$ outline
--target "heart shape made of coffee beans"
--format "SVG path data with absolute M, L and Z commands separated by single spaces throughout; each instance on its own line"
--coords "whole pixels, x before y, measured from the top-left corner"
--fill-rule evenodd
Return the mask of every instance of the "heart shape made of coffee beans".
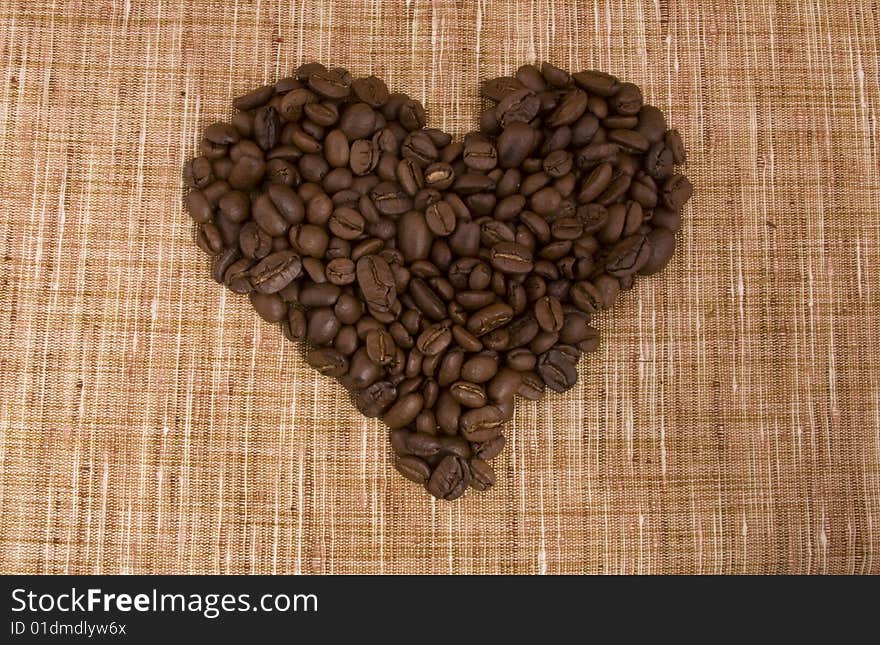
M 560 393 L 575 385 L 580 354 L 598 349 L 598 331 L 590 325 L 592 314 L 611 306 L 622 289 L 630 289 L 635 275 L 659 272 L 672 256 L 683 206 L 693 193 L 691 183 L 673 167 L 686 161 L 682 140 L 658 108 L 644 104 L 640 88 L 597 70 L 570 74 L 550 64 L 521 66 L 514 75 L 482 83 L 480 94 L 492 104 L 481 113 L 479 130 L 458 141 L 438 129 L 427 128 L 423 104 L 371 77 L 354 79 L 347 70 L 309 62 L 291 76 L 235 99 L 232 123 L 214 123 L 205 129 L 199 156 L 186 163 L 187 209 L 198 226 L 197 245 L 212 257 L 212 278 L 236 293 L 248 295 L 256 312 L 266 321 L 279 324 L 287 339 L 306 342 L 308 364 L 346 386 L 360 411 L 387 424 L 398 471 L 442 500 L 458 499 L 469 487 L 483 491 L 494 485 L 496 475 L 488 462 L 504 448 L 503 425 L 513 417 L 515 396 L 538 400 L 547 388 Z

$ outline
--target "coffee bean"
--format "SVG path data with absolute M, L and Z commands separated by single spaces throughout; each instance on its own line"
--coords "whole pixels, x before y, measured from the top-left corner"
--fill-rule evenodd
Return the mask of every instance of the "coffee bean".
M 537 369 L 538 373 L 548 387 L 555 392 L 564 392 L 576 384 L 578 375 L 575 366 L 575 361 L 571 360 L 569 356 L 556 349 L 551 349 L 539 356 Z
M 275 90 L 273 85 L 267 85 L 256 89 L 244 95 L 237 97 L 233 100 L 233 108 L 244 111 L 254 109 L 266 103 L 273 95 Z
M 437 355 L 444 351 L 449 345 L 452 340 L 452 334 L 448 325 L 441 323 L 437 323 L 428 327 L 421 333 L 416 342 L 416 346 L 424 355 L 429 356 Z
M 504 303 L 496 303 L 485 307 L 477 311 L 468 319 L 466 327 L 473 334 L 478 337 L 482 336 L 508 323 L 513 318 L 513 311 L 511 307 Z
M 387 381 L 377 381 L 359 391 L 355 399 L 356 406 L 361 413 L 370 418 L 379 417 L 397 398 L 397 388 Z
M 675 248 L 675 238 L 673 233 L 665 228 L 656 228 L 649 233 L 647 238 L 651 251 L 649 258 L 638 271 L 641 275 L 649 275 L 657 272 L 663 269 L 671 258 Z
M 664 142 L 666 146 L 672 153 L 674 162 L 677 166 L 686 163 L 686 155 L 684 146 L 680 134 L 677 130 L 673 129 L 666 132 L 664 138 Z
M 450 386 L 449 390 L 453 398 L 460 404 L 468 408 L 482 408 L 486 403 L 486 394 L 484 388 L 478 384 L 467 381 L 457 381 Z
M 468 461 L 471 477 L 470 482 L 470 486 L 479 491 L 485 491 L 492 487 L 496 482 L 496 476 L 493 468 L 485 460 L 478 458 L 474 458 Z
M 308 284 L 301 289 L 298 300 L 304 306 L 308 308 L 319 307 L 333 307 L 341 294 L 341 288 L 328 282 Z
M 600 71 L 590 70 L 572 74 L 572 77 L 576 84 L 589 92 L 600 96 L 607 97 L 612 95 L 618 83 L 617 78 L 609 74 Z
M 482 407 L 469 410 L 461 415 L 459 425 L 462 436 L 467 440 L 473 442 L 480 442 L 489 440 L 501 434 L 504 421 L 504 416 L 501 410 L 495 405 L 487 405 Z
M 388 100 L 389 94 L 388 88 L 383 80 L 371 75 L 370 77 L 355 79 L 352 84 L 351 88 L 357 98 L 370 106 L 374 108 L 379 108 Z
M 406 478 L 420 485 L 426 485 L 431 474 L 431 468 L 423 459 L 413 456 L 403 456 L 396 459 L 394 463 L 395 468 Z
M 498 366 L 497 357 L 487 354 L 480 354 L 470 358 L 461 365 L 461 376 L 464 380 L 479 384 L 484 383 L 492 379 L 496 374 L 498 370 Z
M 307 363 L 321 373 L 328 376 L 337 377 L 344 375 L 349 370 L 349 363 L 347 358 L 342 354 L 334 349 L 328 348 L 322 348 L 310 351 L 306 358 Z
M 453 500 L 463 495 L 470 482 L 470 471 L 467 462 L 460 457 L 453 455 L 447 455 L 440 462 L 432 473 L 426 485 L 427 490 L 435 497 L 446 500 Z
M 423 407 L 423 398 L 421 394 L 412 393 L 399 398 L 397 402 L 382 416 L 382 421 L 390 428 L 400 428 L 405 426 L 414 420 Z

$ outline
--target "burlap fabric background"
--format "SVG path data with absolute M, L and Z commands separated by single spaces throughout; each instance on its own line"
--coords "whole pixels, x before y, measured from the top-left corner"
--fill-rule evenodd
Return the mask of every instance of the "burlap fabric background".
M 880 196 L 878 192 L 878 6 L 876 2 L 797 1 L 423 2 L 44 2 L 0 2 L 0 205 L 0 571 L 37 573 L 255 573 L 880 572 Z M 196 147 L 201 127 L 230 114 L 230 98 L 313 59 L 347 66 L 356 74 L 375 73 L 426 102 L 430 124 L 461 133 L 474 126 L 479 105 L 477 81 L 543 58 L 570 68 L 601 68 L 638 83 L 684 134 L 690 154 L 687 170 L 696 187 L 674 260 L 663 274 L 638 283 L 602 321 L 603 349 L 582 363 L 580 384 L 567 395 L 519 405 L 494 491 L 438 504 L 392 471 L 381 425 L 360 417 L 333 381 L 316 376 L 276 329 L 258 320 L 245 300 L 213 284 L 182 205 L 181 165 Z

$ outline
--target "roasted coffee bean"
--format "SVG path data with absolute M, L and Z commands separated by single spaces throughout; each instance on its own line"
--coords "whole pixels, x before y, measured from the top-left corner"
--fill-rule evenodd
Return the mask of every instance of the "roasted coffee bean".
M 448 347 L 452 340 L 452 334 L 448 325 L 443 323 L 437 323 L 428 327 L 421 333 L 416 342 L 416 346 L 423 355 L 430 356 L 438 355 Z
M 468 408 L 479 408 L 484 406 L 487 401 L 486 394 L 484 388 L 478 384 L 467 381 L 457 381 L 450 386 L 449 391 L 453 398 L 461 405 Z
M 358 349 L 359 343 L 356 328 L 350 325 L 343 325 L 340 329 L 333 342 L 333 347 L 342 354 L 347 357 L 352 355 Z
M 307 355 L 306 360 L 308 364 L 324 375 L 335 377 L 339 377 L 345 374 L 349 368 L 349 363 L 347 358 L 342 354 L 334 349 L 328 348 L 314 349 Z
M 473 442 L 484 442 L 501 434 L 504 421 L 504 414 L 496 405 L 486 405 L 479 408 L 468 410 L 461 415 L 459 425 L 462 436 L 467 440 Z
M 337 100 L 346 98 L 349 94 L 351 89 L 351 79 L 347 72 L 339 67 L 331 70 L 318 70 L 308 76 L 308 84 L 311 89 L 317 93 L 328 98 Z
M 671 152 L 673 156 L 673 160 L 676 165 L 681 165 L 686 163 L 686 155 L 684 146 L 680 134 L 677 130 L 673 129 L 666 132 L 664 138 L 664 142 L 666 146 Z
M 413 456 L 403 456 L 397 458 L 394 463 L 395 468 L 406 478 L 420 485 L 426 485 L 432 472 L 430 466 L 423 459 Z
M 508 323 L 513 317 L 513 309 L 505 303 L 500 302 L 485 307 L 477 311 L 468 319 L 466 327 L 473 334 L 478 337 L 482 336 Z
M 307 329 L 306 336 L 309 341 L 316 345 L 326 345 L 332 342 L 341 327 L 340 320 L 334 315 L 332 307 L 323 307 L 310 311 L 307 315 L 308 324 Z
M 461 365 L 461 378 L 467 381 L 479 384 L 484 383 L 490 380 L 496 375 L 498 368 L 497 357 L 487 354 L 480 354 L 470 358 Z
M 382 421 L 391 429 L 400 428 L 405 426 L 414 420 L 423 407 L 424 400 L 421 394 L 414 393 L 410 393 L 398 399 L 396 403 L 389 409 L 385 413 L 382 417 Z
M 357 97 L 360 100 L 374 108 L 379 108 L 389 99 L 389 91 L 384 81 L 374 76 L 369 77 L 356 79 L 352 83 L 351 89 Z
M 397 398 L 397 388 L 387 381 L 377 381 L 358 392 L 355 398 L 356 406 L 361 413 L 370 418 L 377 417 L 381 415 Z
M 683 142 L 656 107 L 644 104 L 640 88 L 597 70 L 570 74 L 550 64 L 522 65 L 514 75 L 485 82 L 480 92 L 495 104 L 480 115 L 480 129 L 457 142 L 438 129 L 426 129 L 422 103 L 394 93 L 377 77 L 354 79 L 348 71 L 314 63 L 301 66 L 294 75 L 235 99 L 239 111 L 229 123 L 210 123 L 201 139 L 201 155 L 185 164 L 186 207 L 198 227 L 196 243 L 212 257 L 211 277 L 238 293 L 246 293 L 260 318 L 280 325 L 285 338 L 311 342 L 306 362 L 353 391 L 355 404 L 365 415 L 384 418 L 400 472 L 444 500 L 460 496 L 468 486 L 484 491 L 495 483 L 495 474 L 487 462 L 504 447 L 503 424 L 513 417 L 515 395 L 538 400 L 546 390 L 563 391 L 576 384 L 579 355 L 599 348 L 599 333 L 589 319 L 634 285 L 634 275 L 661 271 L 673 253 L 683 207 L 694 191 L 690 182 L 674 168 L 686 160 Z
M 665 228 L 655 228 L 648 234 L 647 239 L 651 249 L 650 256 L 637 272 L 643 275 L 649 275 L 657 272 L 663 269 L 670 260 L 675 249 L 675 238 L 673 233 Z
M 331 260 L 326 266 L 325 271 L 328 281 L 333 284 L 343 286 L 355 282 L 356 276 L 355 262 L 349 258 L 342 257 Z
M 468 461 L 471 477 L 470 482 L 470 486 L 479 491 L 485 491 L 495 485 L 496 481 L 496 476 L 493 467 L 481 458 L 473 458 Z
M 677 174 L 670 177 L 664 182 L 662 192 L 662 197 L 664 205 L 669 209 L 673 211 L 680 211 L 684 205 L 691 197 L 693 188 L 689 180 L 683 175 Z
M 483 460 L 489 460 L 495 458 L 503 449 L 506 443 L 506 439 L 502 434 L 486 441 L 470 443 L 471 450 L 474 455 Z
M 562 305 L 557 298 L 550 296 L 543 296 L 535 301 L 534 308 L 534 317 L 541 329 L 550 332 L 557 332 L 561 330 L 564 322 L 564 317 Z
M 271 150 L 278 142 L 281 129 L 280 121 L 278 113 L 274 107 L 270 106 L 265 106 L 258 109 L 254 114 L 253 133 L 256 143 L 265 151 Z
M 453 500 L 464 494 L 471 480 L 470 470 L 467 461 L 455 455 L 446 455 L 432 473 L 426 485 L 428 492 L 438 499 Z
M 637 234 L 620 240 L 609 252 L 605 260 L 605 269 L 611 276 L 621 277 L 638 272 L 648 261 L 652 256 L 651 243 L 645 235 Z
M 573 361 L 569 356 L 556 349 L 551 349 L 540 355 L 538 362 L 537 371 L 547 387 L 556 392 L 564 392 L 576 384 L 578 375 L 575 366 L 576 357 Z
M 612 95 L 618 83 L 617 78 L 609 74 L 600 71 L 591 70 L 581 72 L 573 73 L 572 77 L 576 84 L 589 92 L 600 96 L 607 97 Z
M 250 270 L 250 280 L 254 288 L 261 293 L 274 293 L 279 291 L 300 275 L 302 264 L 300 256 L 292 250 L 287 250 L 268 255 Z
M 276 323 L 286 318 L 288 306 L 277 293 L 266 294 L 255 291 L 249 292 L 249 298 L 253 307 L 260 317 L 271 323 Z
M 275 92 L 274 85 L 267 85 L 256 89 L 244 95 L 237 97 L 233 100 L 233 107 L 242 111 L 250 110 L 258 107 L 268 102 Z

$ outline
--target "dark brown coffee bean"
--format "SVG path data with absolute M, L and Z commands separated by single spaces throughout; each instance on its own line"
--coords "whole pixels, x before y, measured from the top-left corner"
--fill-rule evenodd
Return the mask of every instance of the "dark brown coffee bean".
M 271 323 L 277 323 L 285 319 L 287 315 L 287 305 L 278 294 L 265 294 L 253 291 L 249 295 L 250 302 L 255 310 L 261 318 Z
M 505 303 L 499 302 L 483 308 L 474 313 L 468 320 L 466 326 L 468 331 L 478 337 L 482 336 L 508 323 L 513 318 L 513 311 L 511 307 Z
M 564 316 L 562 306 L 559 300 L 551 296 L 545 296 L 536 300 L 534 306 L 534 316 L 540 327 L 544 330 L 550 332 L 557 332 L 561 330 L 564 322 Z
M 387 381 L 377 381 L 358 392 L 355 398 L 356 406 L 360 412 L 369 418 L 377 417 L 384 413 L 388 408 L 397 398 L 397 388 Z
M 331 307 L 335 305 L 341 294 L 341 288 L 328 282 L 313 284 L 308 284 L 301 289 L 299 296 L 299 302 L 304 306 L 308 308 L 317 307 Z
M 357 335 L 356 328 L 350 325 L 343 325 L 340 329 L 333 342 L 333 348 L 342 354 L 347 357 L 351 356 L 359 347 L 359 339 Z
M 361 102 L 350 105 L 344 109 L 339 121 L 339 128 L 347 135 L 350 140 L 361 139 L 365 139 L 374 132 L 376 120 L 376 114 L 372 108 L 366 103 Z
M 531 250 L 514 242 L 503 242 L 494 246 L 489 253 L 489 258 L 491 263 L 494 268 L 503 273 L 518 274 L 522 274 L 530 272 L 534 266 Z
M 268 193 L 262 193 L 254 203 L 251 214 L 255 222 L 268 234 L 273 237 L 284 235 L 288 230 L 290 226 L 289 222 L 285 219 L 272 202 Z
M 476 490 L 481 491 L 485 491 L 495 485 L 496 481 L 496 476 L 493 467 L 482 459 L 478 458 L 469 459 L 470 476 L 471 474 L 470 486 Z
M 365 346 L 368 357 L 377 365 L 384 366 L 389 364 L 393 359 L 396 348 L 394 340 L 386 330 L 379 328 L 368 331 L 365 338 Z
M 307 315 L 308 324 L 307 329 L 306 336 L 310 342 L 316 345 L 326 345 L 331 343 L 340 329 L 341 325 L 340 321 L 335 316 L 331 307 L 324 307 L 310 311 Z
M 522 83 L 517 79 L 513 77 L 499 77 L 482 82 L 480 92 L 484 97 L 497 102 L 501 100 L 506 94 L 524 87 Z
M 435 435 L 437 432 L 437 428 L 436 419 L 433 411 L 429 409 L 423 409 L 416 418 L 415 425 L 417 433 Z M 430 407 L 426 402 L 426 408 Z M 433 402 L 429 405 L 433 406 Z
M 405 448 L 409 454 L 421 457 L 430 457 L 439 454 L 441 449 L 441 439 L 431 434 L 420 432 L 412 432 L 407 435 L 405 441 Z
M 457 381 L 450 386 L 449 391 L 453 398 L 460 404 L 468 408 L 480 408 L 484 406 L 487 400 L 484 388 L 478 384 L 467 381 Z
M 328 263 L 325 269 L 326 276 L 329 282 L 335 285 L 347 285 L 355 282 L 356 276 L 355 262 L 348 258 L 335 258 Z
M 565 392 L 576 384 L 578 376 L 574 361 L 567 355 L 558 349 L 552 349 L 539 356 L 537 370 L 547 387 L 556 392 Z
M 631 83 L 621 83 L 616 85 L 613 95 L 609 98 L 609 107 L 618 114 L 626 116 L 637 115 L 642 107 L 642 94 L 640 89 L 635 85 Z
M 600 71 L 590 70 L 572 74 L 572 78 L 576 84 L 589 92 L 600 96 L 607 97 L 612 95 L 618 83 L 617 78 L 609 74 Z
M 546 120 L 546 125 L 555 128 L 572 124 L 583 115 L 587 108 L 588 96 L 586 92 L 575 88 L 567 92 L 560 103 L 553 112 Z
M 619 144 L 625 149 L 636 152 L 646 152 L 650 146 L 650 142 L 641 134 L 635 130 L 621 129 L 613 129 L 608 134 L 609 140 Z
M 454 349 L 445 353 L 442 358 L 437 375 L 437 383 L 442 387 L 446 387 L 458 380 L 461 374 L 461 369 L 464 359 L 464 352 L 460 349 Z
M 292 248 L 303 255 L 317 258 L 321 258 L 326 251 L 329 241 L 329 237 L 322 227 L 311 224 L 300 224 L 289 228 L 289 240 Z
M 334 349 L 328 348 L 314 349 L 307 355 L 306 360 L 308 364 L 322 374 L 334 377 L 339 377 L 345 374 L 349 368 L 349 362 L 347 358 L 339 352 Z
M 649 258 L 638 272 L 643 275 L 649 275 L 658 272 L 664 268 L 671 258 L 675 249 L 675 235 L 666 228 L 656 228 L 651 231 L 647 237 L 651 249 L 651 253 Z
M 342 239 L 349 240 L 353 240 L 359 237 L 363 233 L 365 225 L 364 219 L 360 213 L 352 208 L 344 207 L 335 209 L 329 220 L 329 229 L 332 234 Z
M 664 205 L 669 209 L 673 211 L 680 211 L 686 202 L 690 199 L 693 189 L 692 185 L 685 175 L 675 174 L 667 179 L 663 184 L 662 197 Z
M 502 434 L 486 441 L 470 443 L 472 453 L 477 457 L 484 460 L 491 460 L 501 453 L 506 443 L 506 439 Z
M 426 118 L 425 109 L 418 100 L 408 99 L 401 104 L 398 115 L 399 123 L 408 131 L 419 130 L 425 126 Z
M 232 169 L 227 180 L 229 184 L 233 189 L 246 191 L 254 187 L 262 178 L 265 172 L 265 164 L 263 160 L 249 156 L 242 156 L 235 164 Z
M 394 463 L 395 468 L 399 472 L 406 478 L 420 485 L 426 485 L 431 474 L 431 468 L 424 460 L 414 456 L 403 456 L 397 458 Z
M 389 91 L 384 81 L 374 76 L 355 79 L 352 83 L 351 89 L 359 100 L 374 108 L 379 108 L 389 99 Z
M 389 409 L 385 413 L 382 417 L 382 421 L 391 429 L 399 428 L 403 427 L 412 422 L 423 408 L 423 398 L 421 394 L 411 393 L 402 397 Z
M 270 106 L 264 106 L 256 110 L 254 117 L 253 133 L 256 143 L 265 151 L 272 149 L 278 142 L 281 129 L 280 119 L 278 113 L 274 107 Z
M 377 255 L 367 255 L 358 260 L 356 272 L 358 285 L 363 293 L 366 301 L 371 310 L 380 311 L 390 311 L 397 299 L 393 273 L 387 262 Z
M 330 70 L 320 70 L 316 71 L 309 76 L 307 81 L 309 86 L 314 92 L 331 99 L 344 99 L 349 95 L 351 88 L 351 78 L 344 70 L 337 68 Z
M 471 442 L 480 442 L 487 441 L 501 434 L 504 421 L 504 416 L 501 410 L 495 405 L 487 405 L 480 408 L 468 410 L 461 415 L 459 426 L 462 437 Z
M 652 252 L 650 242 L 646 236 L 639 234 L 622 239 L 612 248 L 605 260 L 605 269 L 611 276 L 621 277 L 638 272 L 648 261 L 651 257 Z
M 416 343 L 416 347 L 426 356 L 433 356 L 438 355 L 448 347 L 452 340 L 452 334 L 448 325 L 441 323 L 437 323 L 426 328 L 420 335 Z
M 222 252 L 223 248 L 223 241 L 222 236 L 218 228 L 212 223 L 208 222 L 199 226 L 196 242 L 200 249 L 209 255 L 214 256 Z
M 244 95 L 237 97 L 233 100 L 233 107 L 241 111 L 251 110 L 260 106 L 269 101 L 274 94 L 275 90 L 273 85 L 267 85 L 256 89 Z
M 472 382 L 478 384 L 484 383 L 490 380 L 496 375 L 498 368 L 497 357 L 487 354 L 481 354 L 472 357 L 465 361 L 461 367 L 461 378 L 465 381 Z
M 437 466 L 432 473 L 426 485 L 428 492 L 438 499 L 453 500 L 463 495 L 470 483 L 470 471 L 467 462 L 463 459 L 454 455 L 447 455 Z
M 267 256 L 250 270 L 250 281 L 255 289 L 262 293 L 274 293 L 279 291 L 300 275 L 302 264 L 300 256 L 292 250 L 285 250 Z
M 527 123 L 515 122 L 506 127 L 497 139 L 497 155 L 499 165 L 503 168 L 515 168 L 523 162 L 532 150 L 535 138 L 534 131 Z
M 677 165 L 683 165 L 686 161 L 686 153 L 679 131 L 672 129 L 665 133 L 664 140 L 665 145 L 672 152 L 674 163 Z

